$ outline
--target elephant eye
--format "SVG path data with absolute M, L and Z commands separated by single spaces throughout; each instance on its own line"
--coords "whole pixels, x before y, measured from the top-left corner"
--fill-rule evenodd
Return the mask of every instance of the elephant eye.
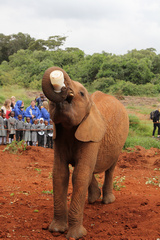
M 83 98 L 84 96 L 84 92 L 80 91 L 80 94 Z

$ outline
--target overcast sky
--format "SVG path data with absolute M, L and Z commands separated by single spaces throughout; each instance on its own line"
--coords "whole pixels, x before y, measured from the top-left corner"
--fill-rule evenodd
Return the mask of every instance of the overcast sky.
M 58 35 L 67 37 L 64 47 L 76 47 L 81 49 L 87 54 L 100 53 L 103 51 L 115 54 L 124 54 L 133 49 L 138 49 L 154 48 L 157 50 L 156 54 L 160 54 L 160 0 L 0 0 L 0 33 L 3 33 L 4 35 L 17 34 L 18 32 L 27 33 L 36 39 L 46 39 L 50 36 Z

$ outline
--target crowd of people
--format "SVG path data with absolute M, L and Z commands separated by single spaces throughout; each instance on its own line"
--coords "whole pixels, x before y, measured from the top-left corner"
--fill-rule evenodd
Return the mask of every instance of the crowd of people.
M 0 110 L 0 145 L 9 143 L 10 144 L 13 140 L 20 141 L 24 140 L 27 145 L 39 146 L 53 148 L 53 123 L 50 118 L 48 102 L 44 95 L 40 92 L 40 96 L 31 101 L 31 104 L 24 111 L 24 102 L 21 100 L 16 101 L 16 99 L 13 95 L 10 99 L 6 99 L 6 100 Z M 152 119 L 153 121 L 153 130 L 152 137 L 154 137 L 156 129 L 158 128 L 158 138 L 160 138 L 160 125 L 159 121 L 160 117 L 160 108 L 159 110 L 153 111 L 154 115 Z
M 0 108 L 0 145 L 2 144 L 6 145 L 7 143 L 11 143 L 13 140 L 20 141 L 24 140 L 28 146 L 29 145 L 53 148 L 53 123 L 50 118 L 48 102 L 42 93 L 41 93 L 39 98 L 36 97 L 36 99 L 31 101 L 31 105 L 24 109 L 24 102 L 21 100 L 16 101 L 16 98 L 13 96 L 5 101 L 4 105 Z

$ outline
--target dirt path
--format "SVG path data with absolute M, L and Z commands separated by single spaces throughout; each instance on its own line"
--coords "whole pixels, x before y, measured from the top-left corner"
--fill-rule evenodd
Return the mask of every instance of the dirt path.
M 156 185 L 158 178 L 160 181 L 160 150 L 156 149 L 146 150 L 139 146 L 134 152 L 122 153 L 116 168 L 114 176 L 126 181 L 115 184 L 121 189 L 118 191 L 114 190 L 116 201 L 108 205 L 103 205 L 100 200 L 94 204 L 90 205 L 86 200 L 84 214 L 84 225 L 88 232 L 87 236 L 81 239 L 89 240 L 87 239 L 116 239 L 156 239 L 160 238 L 160 186 Z M 30 147 L 22 154 L 16 155 L 3 152 L 4 147 L 0 146 L 0 151 L 0 238 L 5 239 L 9 238 L 18 240 L 25 239 L 31 240 L 64 239 L 66 234 L 55 233 L 51 234 L 47 228 L 52 219 L 53 212 L 52 180 L 51 176 L 53 161 L 53 150 L 39 147 Z M 68 206 L 71 199 L 71 183 L 70 183 L 68 195 Z M 100 186 L 103 180 L 103 174 L 97 175 Z M 146 184 L 149 178 L 155 181 L 155 185 Z M 157 180 L 152 179 L 157 176 Z

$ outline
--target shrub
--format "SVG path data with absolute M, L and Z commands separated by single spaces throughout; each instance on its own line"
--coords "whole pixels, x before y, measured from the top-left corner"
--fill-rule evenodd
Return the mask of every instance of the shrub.
M 110 86 L 109 89 L 109 91 L 113 93 L 113 94 L 117 92 L 117 91 L 121 91 L 123 95 L 128 96 L 155 96 L 159 94 L 160 92 L 160 88 L 159 84 L 155 85 L 150 83 L 137 85 L 133 83 L 130 82 L 126 82 L 122 80 L 117 80 L 115 84 Z
M 13 142 L 7 146 L 3 151 L 9 151 L 9 153 L 16 154 L 19 152 L 21 153 L 21 152 L 26 150 L 26 146 L 27 146 L 25 142 L 23 140 L 19 142 L 15 141 L 11 141 Z

